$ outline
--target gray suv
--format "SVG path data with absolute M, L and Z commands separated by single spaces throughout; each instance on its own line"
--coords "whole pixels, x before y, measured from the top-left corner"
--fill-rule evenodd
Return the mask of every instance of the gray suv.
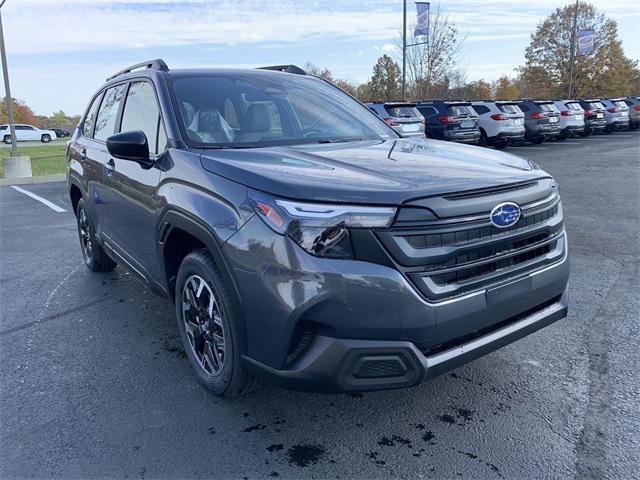
M 289 65 L 254 69 L 169 69 L 161 59 L 132 66 L 112 76 L 94 94 L 68 146 L 68 190 L 76 215 L 81 251 L 88 269 L 99 272 L 122 267 L 148 288 L 174 302 L 177 325 L 188 359 L 202 384 L 216 394 L 231 397 L 251 391 L 264 379 L 288 388 L 325 392 L 362 391 L 413 386 L 514 341 L 567 315 L 568 252 L 558 186 L 548 173 L 521 157 L 426 139 L 404 139 L 367 108 L 330 83 Z
M 368 102 L 365 105 L 380 117 L 402 137 L 425 137 L 425 120 L 416 107 L 416 104 L 405 102 Z
M 519 102 L 519 107 L 523 112 L 525 116 L 525 139 L 530 142 L 535 144 L 539 144 L 550 138 L 554 138 L 560 135 L 561 131 L 561 127 L 559 119 L 560 113 L 552 100 L 536 100 L 526 99 Z

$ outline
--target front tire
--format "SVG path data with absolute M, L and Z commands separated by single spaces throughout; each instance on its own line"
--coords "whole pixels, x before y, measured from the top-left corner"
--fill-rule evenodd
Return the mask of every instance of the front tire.
M 86 207 L 85 199 L 80 199 L 76 208 L 76 215 L 79 239 L 85 263 L 90 270 L 96 272 L 105 272 L 113 270 L 118 264 L 106 254 L 96 240 L 94 227 Z
M 180 266 L 176 281 L 175 297 L 176 317 L 184 348 L 190 363 L 203 386 L 217 395 L 229 398 L 241 396 L 253 390 L 260 385 L 260 381 L 245 370 L 241 363 L 241 343 L 237 316 L 232 307 L 231 295 L 212 257 L 206 249 L 199 249 L 187 255 Z
M 12 143 L 10 135 L 5 135 L 3 139 L 3 142 L 6 144 L 10 144 Z
M 52 140 L 50 135 L 48 134 L 43 134 L 41 137 L 41 142 L 44 143 L 48 143 Z

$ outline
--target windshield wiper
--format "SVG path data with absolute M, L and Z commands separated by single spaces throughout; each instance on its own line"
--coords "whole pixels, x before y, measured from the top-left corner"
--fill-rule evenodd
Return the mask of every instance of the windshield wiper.
M 363 138 L 355 137 L 345 137 L 347 138 L 326 139 L 317 139 L 316 142 L 322 144 L 342 143 L 347 142 L 361 141 L 362 139 Z

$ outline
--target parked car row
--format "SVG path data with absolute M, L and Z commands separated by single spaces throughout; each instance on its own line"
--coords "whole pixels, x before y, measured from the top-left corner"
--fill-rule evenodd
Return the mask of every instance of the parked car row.
M 71 133 L 63 129 L 56 128 L 46 129 L 40 129 L 32 125 L 26 124 L 15 124 L 15 133 L 17 141 L 40 141 L 43 143 L 48 143 L 59 138 L 69 137 Z M 0 137 L 5 144 L 11 144 L 11 138 L 10 129 L 8 124 L 2 124 L 0 127 Z
M 485 100 L 463 101 L 433 100 L 413 102 L 367 102 L 367 106 L 402 136 L 425 136 L 429 138 L 490 146 L 499 149 L 528 142 L 537 144 L 550 140 L 562 141 L 572 136 L 586 136 L 597 133 L 610 133 L 618 130 L 637 129 L 640 124 L 640 97 L 606 99 L 592 98 L 561 100 L 525 99 L 521 100 Z

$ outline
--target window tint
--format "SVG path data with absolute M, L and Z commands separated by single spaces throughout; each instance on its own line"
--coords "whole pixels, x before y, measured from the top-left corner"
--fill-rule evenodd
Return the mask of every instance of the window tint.
M 560 111 L 554 106 L 556 105 L 549 103 L 540 103 L 542 104 L 538 104 L 538 105 L 542 111 L 551 112 L 556 112 Z
M 105 140 L 114 133 L 117 114 L 120 103 L 121 102 L 126 85 L 124 84 L 109 88 L 105 93 L 97 116 L 93 138 L 100 140 Z
M 474 116 L 476 115 L 471 106 L 463 105 L 454 105 L 448 107 L 449 113 L 450 113 L 455 116 L 467 116 L 471 115 Z
M 388 114 L 392 117 L 401 118 L 411 118 L 418 117 L 419 113 L 416 111 L 415 107 L 403 106 L 388 106 L 386 104 L 384 108 Z
M 483 105 L 473 105 L 472 107 L 478 115 L 484 114 L 489 112 L 489 108 Z M 500 108 L 499 105 L 498 108 Z
M 519 107 L 523 112 L 527 112 L 529 111 L 529 107 L 526 104 L 522 103 L 524 104 L 520 104 Z
M 7 129 L 7 125 L 2 125 L 1 127 L 0 125 L 0 130 L 5 130 Z
M 426 117 L 426 116 L 430 116 L 436 114 L 437 112 L 437 110 L 433 107 L 419 107 L 418 109 L 421 114 Z
M 519 105 L 513 104 L 497 104 L 497 107 L 501 112 L 509 114 L 521 114 L 522 112 L 518 106 Z
M 89 137 L 93 137 L 93 129 L 95 124 L 95 120 L 102 96 L 100 93 L 94 100 L 88 112 L 82 125 L 82 132 L 84 136 Z
M 120 131 L 123 132 L 135 130 L 140 130 L 144 132 L 147 138 L 150 154 L 156 154 L 159 152 L 158 147 L 158 129 L 165 130 L 161 124 L 159 128 L 160 114 L 153 86 L 148 82 L 131 82 L 124 106 Z M 164 144 L 159 147 L 163 149 Z

